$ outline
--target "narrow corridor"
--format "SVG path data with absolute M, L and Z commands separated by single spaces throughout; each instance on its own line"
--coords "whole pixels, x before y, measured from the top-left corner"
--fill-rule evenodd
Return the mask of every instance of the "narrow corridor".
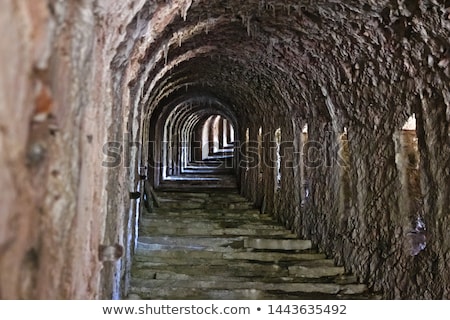
M 136 253 L 133 262 L 130 299 L 309 299 L 358 299 L 371 297 L 365 285 L 357 283 L 357 279 L 351 275 L 347 275 L 343 267 L 335 266 L 334 261 L 312 248 L 310 240 L 301 240 L 283 227 L 268 215 L 262 214 L 234 189 L 202 189 L 190 192 L 183 188 L 158 192 L 160 207 L 149 212 L 145 211 L 141 219 L 140 234 Z
M 0 79 L 0 299 L 243 298 L 293 298 L 298 297 L 412 299 L 450 299 L 450 0 L 164 0 L 1 0 L 0 9 L 0 59 L 3 63 Z

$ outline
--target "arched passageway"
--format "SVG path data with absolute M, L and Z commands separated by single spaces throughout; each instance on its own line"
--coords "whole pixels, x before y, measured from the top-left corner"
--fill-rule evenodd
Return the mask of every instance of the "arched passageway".
M 252 208 L 271 217 L 298 238 L 310 240 L 312 246 L 384 298 L 449 298 L 450 260 L 449 214 L 450 184 L 450 55 L 450 5 L 447 0 L 251 1 L 172 0 L 168 1 L 131 0 L 29 1 L 4 0 L 0 5 L 0 29 L 10 31 L 0 39 L 0 61 L 8 61 L 0 77 L 0 181 L 4 189 L 0 196 L 0 298 L 122 298 L 130 290 L 130 274 L 144 214 L 160 190 L 182 187 L 186 190 L 232 185 Z M 415 129 L 404 124 L 415 115 Z
M 196 97 L 173 106 L 163 106 L 164 112 L 152 114 L 149 120 L 148 133 L 149 137 L 148 152 L 151 159 L 148 170 L 150 179 L 156 188 L 162 185 L 179 185 L 183 183 L 188 186 L 216 185 L 237 187 L 235 178 L 239 156 L 238 150 L 234 149 L 235 137 L 235 128 L 237 124 L 235 116 L 223 105 L 212 99 Z

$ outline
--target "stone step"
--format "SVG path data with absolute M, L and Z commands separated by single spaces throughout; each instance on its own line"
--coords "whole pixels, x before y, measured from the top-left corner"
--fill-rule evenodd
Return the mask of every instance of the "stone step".
M 245 261 L 253 263 L 256 262 L 277 264 L 284 261 L 284 265 L 302 266 L 309 268 L 335 268 L 334 262 L 330 259 L 325 259 L 323 254 L 305 253 L 295 253 L 289 254 L 269 252 L 255 252 L 239 251 L 229 246 L 213 247 L 208 247 L 199 243 L 179 247 L 175 245 L 168 246 L 157 244 L 145 244 L 139 243 L 135 253 L 135 261 L 142 261 L 157 262 L 166 261 L 163 259 L 171 259 L 174 264 L 178 258 L 180 264 L 184 265 L 188 264 L 193 265 L 200 260 L 202 264 L 217 260 L 222 264 L 227 265 L 236 261 L 242 262 Z M 298 274 L 302 271 L 294 268 L 289 271 L 293 274 Z
M 193 279 L 185 280 L 159 280 L 154 279 L 150 280 L 138 280 L 132 281 L 132 292 L 146 292 L 154 290 L 163 289 L 167 287 L 173 288 L 177 288 L 181 290 L 192 288 L 197 289 L 219 289 L 232 290 L 255 289 L 261 291 L 282 291 L 291 293 L 295 292 L 312 293 L 337 294 L 359 294 L 364 293 L 367 289 L 366 285 L 356 284 L 343 285 L 330 283 L 269 283 L 254 281 L 249 282 L 237 281 L 223 281 L 191 280 Z
M 329 283 L 267 283 L 255 281 L 248 282 L 236 281 L 212 281 L 190 280 L 153 280 L 134 280 L 131 284 L 132 288 L 131 291 L 135 293 L 156 293 L 167 288 L 183 290 L 190 289 L 241 290 L 276 291 L 281 291 L 289 293 L 299 292 L 306 293 L 340 294 L 359 294 L 364 293 L 367 289 L 365 285 L 356 284 L 344 285 Z
M 210 197 L 210 193 L 196 192 L 163 192 L 159 191 L 155 194 L 161 199 L 173 200 L 178 198 L 187 199 L 191 201 L 195 199 L 205 199 Z
M 254 275 L 249 277 L 245 277 L 231 276 L 226 278 L 226 282 L 243 282 L 258 281 L 266 283 L 333 283 L 342 285 L 351 284 L 355 284 L 355 280 L 353 276 L 346 275 L 342 275 L 334 277 L 318 278 L 292 277 L 269 277 L 266 275 L 262 275 L 256 276 Z M 142 280 L 156 279 L 157 280 L 189 280 L 202 281 L 224 281 L 225 279 L 219 275 L 191 274 L 155 269 L 143 269 L 139 272 L 133 273 L 133 277 L 138 283 Z
M 206 229 L 210 230 L 221 229 L 221 227 L 219 223 L 213 221 L 183 220 L 179 221 L 175 220 L 170 222 L 170 219 L 156 219 L 158 220 L 150 219 L 141 219 L 141 226 L 146 227 L 168 227 L 176 229 L 186 229 L 190 228 L 197 229 Z
M 181 224 L 192 223 L 204 223 L 208 224 L 217 223 L 223 228 L 229 228 L 242 226 L 251 227 L 258 227 L 266 229 L 281 229 L 288 232 L 285 228 L 279 225 L 275 220 L 269 219 L 262 220 L 255 216 L 250 216 L 240 215 L 235 217 L 222 214 L 197 216 L 179 215 L 175 216 L 159 215 L 150 215 L 150 214 L 142 217 L 140 221 L 141 225 L 145 226 L 160 225 L 175 223 Z
M 191 236 L 231 236 L 235 235 L 248 236 L 273 237 L 278 239 L 282 238 L 291 239 L 296 239 L 296 236 L 284 228 L 276 224 L 271 220 L 264 223 L 254 218 L 247 220 L 241 217 L 238 219 L 231 219 L 228 217 L 218 216 L 211 219 L 204 217 L 196 219 L 184 217 L 178 217 L 174 218 L 164 217 L 147 216 L 141 219 L 140 228 L 140 234 L 145 236 L 150 235 L 169 235 L 178 236 L 182 235 Z
M 275 299 L 276 297 L 261 291 L 253 289 L 245 290 L 206 290 L 195 288 L 186 288 L 183 290 L 179 290 L 179 288 L 173 288 L 167 287 L 156 290 L 144 290 L 141 288 L 136 288 L 132 287 L 130 291 L 129 298 L 134 300 L 138 299 L 171 300 L 245 300 Z
M 237 235 L 250 237 L 252 236 L 259 237 L 270 237 L 276 239 L 297 239 L 296 235 L 290 233 L 285 230 L 254 228 L 255 229 L 235 228 L 229 228 L 225 229 L 215 230 L 211 232 L 211 235 L 216 236 L 239 236 Z
M 290 239 L 295 239 L 296 236 L 284 230 L 253 229 L 233 228 L 220 229 L 210 228 L 175 227 L 166 226 L 151 226 L 147 227 L 140 227 L 140 235 L 145 236 L 181 235 L 186 236 L 221 236 L 225 237 L 244 236 L 266 237 Z
M 158 263 L 159 264 L 164 263 L 174 265 L 188 265 L 192 266 L 196 264 L 221 265 L 228 265 L 237 261 L 244 261 L 254 263 L 256 262 L 277 264 L 282 263 L 285 265 L 300 263 L 305 267 L 313 265 L 304 262 L 318 260 L 323 267 L 334 267 L 331 260 L 325 264 L 322 254 L 288 254 L 276 253 L 254 252 L 238 252 L 234 251 L 230 252 L 225 249 L 222 251 L 194 251 L 180 250 L 162 251 L 142 250 L 140 246 L 136 252 L 135 261 L 135 265 L 141 267 L 146 266 L 140 262 Z M 297 274 L 294 268 L 290 274 Z
M 201 188 L 197 191 L 191 187 L 188 193 L 178 189 L 163 192 L 157 190 L 161 205 L 151 213 L 145 211 L 140 220 L 138 244 L 134 256 L 131 277 L 131 288 L 129 298 L 138 299 L 346 299 L 368 298 L 366 285 L 359 284 L 356 277 L 346 274 L 344 268 L 335 265 L 333 260 L 313 250 L 311 241 L 299 239 L 267 214 L 262 214 L 234 190 L 226 191 Z
M 232 235 L 212 237 L 206 236 L 175 234 L 171 236 L 164 235 L 158 236 L 156 235 L 146 236 L 142 233 L 138 240 L 138 249 L 150 251 L 153 250 L 188 250 L 219 251 L 223 252 L 238 249 L 247 251 L 258 250 L 266 250 L 270 246 L 272 250 L 292 252 L 293 251 L 298 252 L 311 250 L 311 242 L 307 240 L 285 239 L 282 234 L 278 240 L 274 235 L 266 239 L 261 237 L 255 238 L 243 237 L 239 235 L 233 236 Z M 260 245 L 248 246 L 252 244 L 254 239 L 257 244 L 265 244 L 267 239 L 271 244 L 266 246 Z
M 198 202 L 212 204 L 216 203 L 225 204 L 232 204 L 230 203 L 239 204 L 246 204 L 251 205 L 251 202 L 244 198 L 239 195 L 217 196 L 205 193 L 201 193 L 194 196 L 192 193 L 188 194 L 165 194 L 157 193 L 158 197 L 163 203 L 166 202 L 181 201 L 185 200 Z
M 258 230 L 277 231 L 284 231 L 287 235 L 288 231 L 286 229 L 278 225 L 268 224 L 262 224 L 257 222 L 247 221 L 234 221 L 226 219 L 218 220 L 212 220 L 210 221 L 202 219 L 195 220 L 187 219 L 175 219 L 171 221 L 170 219 L 147 219 L 143 218 L 145 219 L 141 219 L 141 226 L 146 227 L 167 227 L 183 229 L 195 228 L 200 229 L 204 228 L 207 229 L 218 230 L 230 228 L 250 229 L 254 228 Z
M 345 270 L 343 267 L 327 266 L 329 267 L 321 266 L 307 266 L 295 265 L 288 268 L 290 276 L 312 278 L 329 277 L 341 275 L 345 274 Z
M 147 237 L 141 236 L 139 238 L 136 253 L 141 253 L 156 254 L 159 252 L 188 252 L 193 255 L 208 254 L 211 252 L 226 252 L 231 251 L 235 248 L 243 248 L 243 237 L 219 237 L 215 238 L 209 237 L 183 237 L 179 236 L 167 237 Z
M 184 209 L 182 210 L 189 209 L 199 209 L 204 207 L 206 203 L 199 201 L 191 201 L 187 202 L 179 200 L 180 201 L 171 201 L 161 198 L 159 198 L 162 207 L 168 209 Z
M 245 202 L 236 202 L 232 203 L 228 202 L 213 202 L 209 203 L 205 201 L 201 201 L 204 199 L 197 199 L 196 201 L 192 201 L 186 202 L 182 199 L 171 201 L 164 199 L 159 199 L 162 208 L 169 209 L 182 209 L 180 210 L 193 209 L 208 208 L 208 210 L 219 210 L 223 209 L 232 210 L 240 210 L 253 209 L 253 204 Z
M 325 283 L 348 284 L 353 284 L 351 276 L 342 275 L 335 277 L 331 277 L 311 278 L 301 277 L 285 276 L 281 277 L 277 275 L 273 276 L 269 274 L 262 274 L 244 273 L 236 275 L 229 275 L 225 277 L 221 274 L 205 274 L 201 268 L 202 273 L 198 273 L 187 271 L 193 268 L 192 266 L 181 266 L 178 268 L 173 267 L 166 269 L 164 264 L 148 263 L 140 269 L 132 271 L 132 278 L 137 281 L 153 279 L 162 280 L 192 280 L 201 281 L 205 280 L 212 281 L 224 281 L 231 282 L 235 281 L 239 282 L 246 281 L 257 281 L 271 283 Z M 213 270 L 220 270 L 216 265 Z
M 188 261 L 183 261 L 172 259 L 168 265 L 166 258 L 161 262 L 146 262 L 136 263 L 136 267 L 132 272 L 132 277 L 146 278 L 150 278 L 155 272 L 168 271 L 176 273 L 185 274 L 192 276 L 205 275 L 211 275 L 220 276 L 224 278 L 233 277 L 259 277 L 263 275 L 270 278 L 281 277 L 289 277 L 288 269 L 276 264 L 253 264 L 246 262 L 227 263 L 223 259 L 205 260 L 202 265 L 194 263 L 190 265 Z
M 160 288 L 159 290 L 155 290 L 152 292 L 144 292 L 140 291 L 139 294 L 131 292 L 127 299 L 138 300 L 142 299 L 169 300 L 279 300 L 281 295 L 284 300 L 334 300 L 343 299 L 347 300 L 366 299 L 377 299 L 377 297 L 366 294 L 350 295 L 346 295 L 342 293 L 336 294 L 312 293 L 304 293 L 298 292 L 292 293 L 273 291 L 265 291 L 253 289 L 235 290 L 212 290 L 188 288 L 181 290 L 177 288 Z
M 232 210 L 240 210 L 251 209 L 253 208 L 253 204 L 245 202 L 225 203 L 216 202 L 208 205 L 208 209 L 220 209 L 224 208 Z
M 164 199 L 173 201 L 174 200 L 189 200 L 189 201 L 198 199 L 202 199 L 210 202 L 214 201 L 225 202 L 241 202 L 250 203 L 247 199 L 243 197 L 236 192 L 221 193 L 211 192 L 165 192 L 157 191 L 157 194 L 160 199 Z
M 249 238 L 244 241 L 244 247 L 248 248 L 268 250 L 306 250 L 312 248 L 312 244 L 310 240 L 286 239 L 259 239 Z
M 260 261 L 270 262 L 293 261 L 299 261 L 322 260 L 326 258 L 325 254 L 311 253 L 307 253 L 303 254 L 293 253 L 288 254 L 284 253 L 272 252 L 232 252 L 223 254 L 223 259 L 230 260 L 237 260 Z
M 306 262 L 298 263 L 297 261 L 295 266 L 283 266 L 279 264 L 265 264 L 250 262 L 246 262 L 242 260 L 237 261 L 220 259 L 217 255 L 211 254 L 211 258 L 195 258 L 188 261 L 180 259 L 180 257 L 172 256 L 174 257 L 164 256 L 152 257 L 151 262 L 147 261 L 140 263 L 136 261 L 136 268 L 132 274 L 141 278 L 151 278 L 153 274 L 162 271 L 166 272 L 170 271 L 179 274 L 183 274 L 193 276 L 203 276 L 212 275 L 226 277 L 250 277 L 254 278 L 262 275 L 266 278 L 280 277 L 317 279 L 318 278 L 330 278 L 340 276 L 344 276 L 345 270 L 340 267 L 335 267 L 324 265 L 311 265 Z
M 171 261 L 175 264 L 186 265 L 194 265 L 200 263 L 204 263 L 210 261 L 219 261 L 220 264 L 225 264 L 223 256 L 224 253 L 228 253 L 232 250 L 228 248 L 221 248 L 214 250 L 213 249 L 207 250 L 192 250 L 181 248 L 172 249 L 168 250 L 164 250 L 164 246 L 159 246 L 159 250 L 150 250 L 142 249 L 142 246 L 139 246 L 135 252 L 135 259 L 137 262 L 141 261 L 158 262 Z M 178 263 L 174 262 L 178 259 Z
M 256 210 L 238 210 L 234 211 L 222 210 L 193 209 L 173 210 L 166 210 L 158 207 L 158 211 L 153 213 L 143 212 L 143 218 L 167 218 L 174 219 L 178 218 L 201 219 L 236 219 L 240 220 L 245 219 L 249 219 L 252 221 L 261 221 L 261 223 L 272 222 L 276 221 L 270 216 L 265 214 L 261 214 Z

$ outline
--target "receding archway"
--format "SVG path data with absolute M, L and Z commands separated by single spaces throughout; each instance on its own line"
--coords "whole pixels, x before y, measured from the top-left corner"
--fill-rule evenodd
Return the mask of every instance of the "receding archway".
M 151 147 L 149 151 L 149 158 L 154 160 L 151 166 L 151 176 L 155 187 L 172 182 L 183 182 L 189 185 L 220 184 L 223 176 L 236 175 L 237 169 L 236 164 L 237 152 L 235 148 L 236 128 L 236 121 L 234 115 L 221 103 L 212 99 L 204 98 L 194 98 L 158 109 L 161 112 L 154 112 L 149 122 Z M 232 186 L 236 186 L 234 178 Z M 228 177 L 225 181 L 231 181 Z

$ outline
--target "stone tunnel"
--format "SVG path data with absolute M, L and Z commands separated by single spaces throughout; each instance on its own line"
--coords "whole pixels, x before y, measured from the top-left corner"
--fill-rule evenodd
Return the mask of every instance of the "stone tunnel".
M 300 239 L 311 239 L 313 246 L 386 299 L 450 299 L 450 1 L 446 0 L 298 0 L 207 1 L 203 0 L 3 0 L 0 5 L 0 53 L 2 64 L 0 76 L 0 299 L 118 299 L 127 298 L 141 215 L 148 198 L 160 188 L 233 187 L 263 214 L 269 215 Z

